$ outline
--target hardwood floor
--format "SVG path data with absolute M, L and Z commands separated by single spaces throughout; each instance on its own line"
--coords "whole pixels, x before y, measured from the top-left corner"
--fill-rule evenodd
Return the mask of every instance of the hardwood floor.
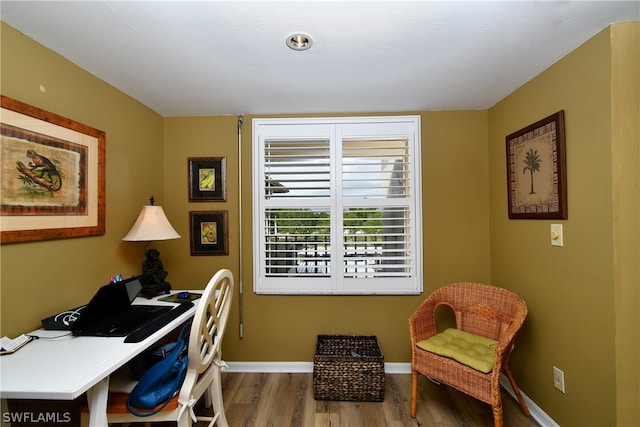
M 273 373 L 223 373 L 223 393 L 227 419 L 231 427 L 390 427 L 433 426 L 450 427 L 461 426 L 474 427 L 493 426 L 493 418 L 490 406 L 469 397 L 447 386 L 439 386 L 420 376 L 419 382 L 418 412 L 415 419 L 410 417 L 411 379 L 409 374 L 385 375 L 385 402 L 359 402 L 315 401 L 313 396 L 312 373 L 285 374 Z M 503 391 L 503 408 L 506 427 L 538 427 L 537 422 L 523 414 L 517 402 Z M 198 422 L 197 426 L 206 425 Z

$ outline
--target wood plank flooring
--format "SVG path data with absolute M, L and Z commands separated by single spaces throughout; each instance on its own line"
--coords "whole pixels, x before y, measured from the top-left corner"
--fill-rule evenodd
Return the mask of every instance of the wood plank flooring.
M 418 413 L 415 419 L 410 417 L 411 379 L 409 374 L 385 375 L 385 402 L 357 402 L 315 401 L 313 396 L 312 373 L 283 374 L 279 373 L 223 373 L 223 394 L 227 419 L 231 427 L 406 427 L 414 426 L 467 427 L 493 427 L 493 419 L 490 406 L 467 396 L 447 386 L 439 386 L 423 377 L 419 377 Z M 507 393 L 503 392 L 505 427 L 538 427 L 537 422 L 523 414 L 517 402 Z M 197 426 L 206 425 L 198 422 Z

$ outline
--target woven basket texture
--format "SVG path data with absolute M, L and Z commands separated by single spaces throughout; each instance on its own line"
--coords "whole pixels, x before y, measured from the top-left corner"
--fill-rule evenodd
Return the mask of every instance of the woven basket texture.
M 375 336 L 319 335 L 314 358 L 313 385 L 315 400 L 363 401 L 383 401 L 385 385 L 384 366 L 384 359 Z

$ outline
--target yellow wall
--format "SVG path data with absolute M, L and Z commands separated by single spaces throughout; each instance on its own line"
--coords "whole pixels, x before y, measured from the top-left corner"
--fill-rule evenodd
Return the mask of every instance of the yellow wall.
M 140 270 L 143 257 L 143 247 L 138 243 L 126 243 L 121 240 L 133 223 L 142 205 L 147 204 L 152 193 L 160 205 L 164 200 L 162 117 L 49 50 L 36 43 L 2 22 L 0 37 L 1 47 L 1 82 L 2 94 L 106 132 L 106 232 L 104 236 L 12 244 L 0 246 L 1 288 L 1 334 L 11 336 L 30 331 L 40 326 L 40 320 L 59 311 L 86 303 L 100 285 L 108 282 L 110 276 L 119 273 L 130 275 Z M 40 91 L 40 85 L 45 86 L 45 92 Z
M 225 341 L 225 358 L 238 361 L 312 361 L 316 335 L 326 333 L 376 334 L 388 362 L 408 362 L 410 355 L 406 320 L 423 296 L 340 297 L 258 296 L 253 294 L 251 262 L 251 116 L 246 116 L 243 131 L 243 222 L 239 222 L 237 116 L 163 118 L 11 28 L 2 23 L 2 90 L 4 94 L 105 131 L 107 135 L 107 233 L 101 237 L 2 245 L 2 334 L 11 336 L 34 329 L 42 318 L 87 301 L 97 288 L 115 273 L 132 274 L 140 270 L 143 245 L 121 241 L 151 193 L 161 203 L 182 239 L 153 243 L 160 251 L 174 288 L 201 288 L 218 268 L 229 267 L 238 278 L 240 226 L 244 232 L 244 338 L 240 340 L 238 300 L 234 304 L 228 335 Z M 422 113 L 424 217 L 424 288 L 427 293 L 445 283 L 460 280 L 490 281 L 489 269 L 487 111 Z M 190 256 L 188 232 L 189 210 L 229 210 L 229 256 Z M 227 201 L 214 203 L 188 203 L 187 157 L 222 156 L 227 157 Z M 19 302 L 30 293 L 29 310 L 21 309 Z M 38 88 L 42 84 L 48 88 L 43 94 Z M 37 274 L 33 264 L 37 260 Z
M 562 426 L 640 425 L 639 347 L 640 339 L 638 185 L 638 24 L 608 28 L 488 111 L 422 112 L 423 167 L 424 293 L 445 283 L 461 280 L 489 281 L 517 291 L 527 299 L 531 313 L 518 340 L 511 365 L 523 390 Z M 312 361 L 315 335 L 322 333 L 377 334 L 387 362 L 408 362 L 410 357 L 406 320 L 423 296 L 259 296 L 252 293 L 251 182 L 251 116 L 246 116 L 242 136 L 242 217 L 240 221 L 236 116 L 164 118 L 2 23 L 1 30 L 1 93 L 107 132 L 107 230 L 105 236 L 4 245 L 0 247 L 0 334 L 13 336 L 36 328 L 43 317 L 84 302 L 114 273 L 132 274 L 140 270 L 143 245 L 120 241 L 151 194 L 163 206 L 182 239 L 153 243 L 160 251 L 174 288 L 202 288 L 217 269 L 228 266 L 238 278 L 240 255 L 244 266 L 244 339 L 238 337 L 238 300 L 234 302 L 232 316 L 224 346 L 225 359 L 232 361 Z M 561 109 L 565 109 L 568 165 L 569 220 L 565 221 L 507 220 L 504 136 Z M 188 232 L 189 210 L 229 210 L 229 255 L 190 257 Z M 227 202 L 188 203 L 187 157 L 223 156 L 227 158 Z M 565 248 L 549 246 L 549 223 L 562 222 L 565 228 Z M 551 368 L 554 364 L 566 372 L 567 394 L 553 390 Z M 243 228 L 243 254 L 239 254 L 239 230 Z
M 620 426 L 640 425 L 640 331 L 640 77 L 640 25 L 636 24 L 615 25 L 611 28 L 612 50 L 612 151 L 613 235 L 614 289 L 616 341 L 616 387 L 617 421 Z
M 245 116 L 242 137 L 243 221 L 239 220 L 237 116 L 216 117 L 174 117 L 165 119 L 166 198 L 174 203 L 167 211 L 176 210 L 182 214 L 174 215 L 176 228 L 187 229 L 189 210 L 228 210 L 230 222 L 230 256 L 189 257 L 189 239 L 183 239 L 166 250 L 171 262 L 171 277 L 178 277 L 174 282 L 189 282 L 193 277 L 196 286 L 204 285 L 207 277 L 221 267 L 229 267 L 238 279 L 239 265 L 239 230 L 242 225 L 243 240 L 244 337 L 240 340 L 238 301 L 234 304 L 229 333 L 225 338 L 225 359 L 237 361 L 312 361 L 317 334 L 356 334 L 377 336 L 386 361 L 406 362 L 410 359 L 407 319 L 424 296 L 293 296 L 255 295 L 252 290 L 251 165 L 251 116 Z M 422 148 L 424 203 L 423 209 L 424 247 L 424 288 L 429 291 L 442 284 L 458 280 L 489 281 L 488 201 L 486 197 L 488 178 L 486 112 L 434 112 L 421 114 L 423 142 Z M 228 192 L 227 203 L 188 203 L 186 192 L 187 187 L 186 158 L 200 156 L 227 156 Z
M 518 339 L 514 359 L 520 384 L 529 396 L 562 426 L 639 425 L 638 408 L 638 332 L 638 175 L 638 24 L 632 24 L 623 31 L 618 25 L 615 32 L 606 29 L 489 110 L 491 229 L 491 274 L 494 283 L 509 285 L 527 300 L 530 314 Z M 505 150 L 505 136 L 559 110 L 565 110 L 567 152 L 568 220 L 509 220 L 507 216 Z M 559 223 L 564 225 L 564 248 L 550 247 L 550 223 Z M 553 388 L 552 365 L 565 371 L 566 395 Z M 619 82 L 617 93 L 612 93 L 612 82 Z M 616 404 L 620 405 L 619 425 L 616 420 Z M 615 366 L 624 361 L 624 372 Z

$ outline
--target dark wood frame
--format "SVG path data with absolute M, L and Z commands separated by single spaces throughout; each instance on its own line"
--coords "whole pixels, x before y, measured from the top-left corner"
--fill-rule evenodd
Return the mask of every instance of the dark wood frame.
M 564 114 L 562 110 L 511 134 L 506 137 L 508 212 L 509 219 L 568 219 L 566 173 L 566 158 Z
M 193 157 L 188 159 L 189 183 L 189 202 L 226 201 L 226 157 Z M 200 175 L 202 170 L 212 170 L 214 171 L 213 179 L 214 189 L 208 189 L 201 187 Z
M 228 242 L 228 211 L 224 210 L 222 211 L 190 211 L 190 247 L 192 256 L 211 255 L 229 255 Z M 203 223 L 211 224 L 216 223 L 216 241 L 209 243 L 203 241 Z
M 102 235 L 105 233 L 105 180 L 106 136 L 105 132 L 2 95 L 0 101 L 2 109 L 24 116 L 25 126 L 10 135 L 21 140 L 26 134 L 25 144 L 42 144 L 44 148 L 54 147 L 65 150 L 72 146 L 81 147 L 78 177 L 80 204 L 77 208 L 70 209 L 62 205 L 58 207 L 36 206 L 2 205 L 1 213 L 6 221 L 15 219 L 16 224 L 0 232 L 0 240 L 1 244 Z M 70 142 L 52 135 L 43 134 L 42 129 L 56 130 L 58 126 L 84 135 L 91 143 L 87 142 L 86 146 Z M 3 131 L 12 132 L 16 127 L 3 121 Z M 28 174 L 30 168 L 18 162 L 18 166 L 23 174 Z M 42 221 L 49 217 L 51 221 Z M 29 125 L 35 125 L 30 130 Z M 86 163 L 86 170 L 82 169 Z M 52 220 L 55 225 L 51 227 Z

